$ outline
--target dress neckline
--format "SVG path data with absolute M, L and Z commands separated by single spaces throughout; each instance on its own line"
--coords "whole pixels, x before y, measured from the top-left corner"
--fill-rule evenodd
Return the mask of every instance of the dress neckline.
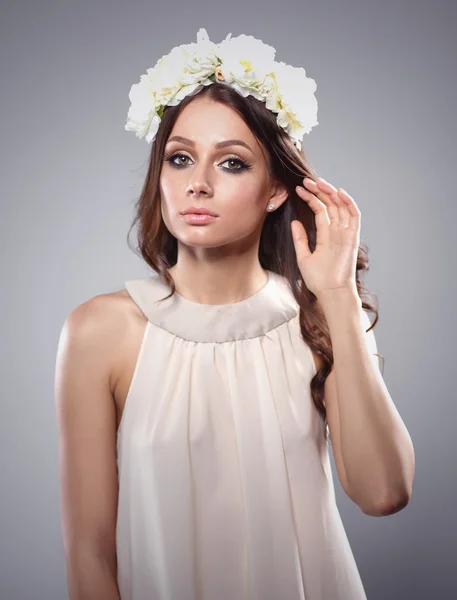
M 192 301 L 176 293 L 167 298 L 171 291 L 169 286 L 163 282 L 160 276 L 156 273 L 144 278 L 125 281 L 128 293 L 150 322 L 154 325 L 178 337 L 191 342 L 202 342 L 221 343 L 253 338 L 263 335 L 296 316 L 299 311 L 299 307 L 291 291 L 286 278 L 267 269 L 268 280 L 259 290 L 249 297 L 239 302 L 219 305 L 203 304 Z

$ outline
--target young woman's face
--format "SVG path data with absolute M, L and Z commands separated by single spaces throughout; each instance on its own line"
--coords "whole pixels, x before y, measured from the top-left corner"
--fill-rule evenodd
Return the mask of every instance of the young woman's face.
M 206 98 L 197 98 L 184 108 L 174 125 L 166 144 L 160 179 L 162 216 L 169 231 L 181 242 L 190 246 L 215 247 L 234 242 L 255 233 L 260 233 L 274 189 L 268 171 L 266 161 L 259 144 L 240 116 L 228 106 Z M 192 224 L 183 219 L 181 213 L 192 206 L 208 208 L 219 216 L 205 224 Z M 235 139 L 240 140 L 246 145 L 238 145 L 234 142 L 225 147 L 215 147 L 218 143 Z M 176 135 L 188 140 L 172 140 Z

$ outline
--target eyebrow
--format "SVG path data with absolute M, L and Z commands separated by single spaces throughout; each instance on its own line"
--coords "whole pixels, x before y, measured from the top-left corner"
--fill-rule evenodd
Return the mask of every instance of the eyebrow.
M 223 148 L 229 146 L 238 145 L 242 146 L 254 153 L 248 144 L 242 140 L 238 139 L 229 139 L 216 143 L 215 146 L 216 149 Z M 195 142 L 187 138 L 177 135 L 175 135 L 168 139 L 167 143 L 174 141 L 177 141 L 195 148 L 196 145 Z

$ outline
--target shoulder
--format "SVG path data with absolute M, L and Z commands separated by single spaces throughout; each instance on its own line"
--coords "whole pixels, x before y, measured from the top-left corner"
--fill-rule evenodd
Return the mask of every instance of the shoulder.
M 71 332 L 80 336 L 89 335 L 94 332 L 99 333 L 104 330 L 108 334 L 115 331 L 117 327 L 122 324 L 132 310 L 127 291 L 124 289 L 115 292 L 100 294 L 85 301 L 76 307 L 67 317 L 65 324 L 71 331 Z
M 131 297 L 126 288 L 121 289 L 113 292 L 99 294 L 83 302 L 72 311 L 68 317 L 67 320 L 72 322 L 77 329 L 103 328 L 107 326 L 112 330 L 112 326 L 117 325 L 121 326 L 130 320 L 138 318 L 143 314 Z
M 87 356 L 91 355 L 104 362 L 113 389 L 118 376 L 119 365 L 123 363 L 123 357 L 122 350 L 133 327 L 145 318 L 129 295 L 125 288 L 114 292 L 99 294 L 85 301 L 79 305 L 67 316 L 60 335 L 59 345 L 79 356 L 83 354 Z

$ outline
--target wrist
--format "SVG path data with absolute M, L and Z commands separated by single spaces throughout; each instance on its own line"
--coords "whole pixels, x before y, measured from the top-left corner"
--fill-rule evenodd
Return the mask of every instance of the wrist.
M 340 288 L 335 288 L 323 291 L 316 295 L 318 301 L 324 310 L 327 305 L 328 306 L 345 304 L 362 308 L 362 301 L 355 287 L 342 287 Z

